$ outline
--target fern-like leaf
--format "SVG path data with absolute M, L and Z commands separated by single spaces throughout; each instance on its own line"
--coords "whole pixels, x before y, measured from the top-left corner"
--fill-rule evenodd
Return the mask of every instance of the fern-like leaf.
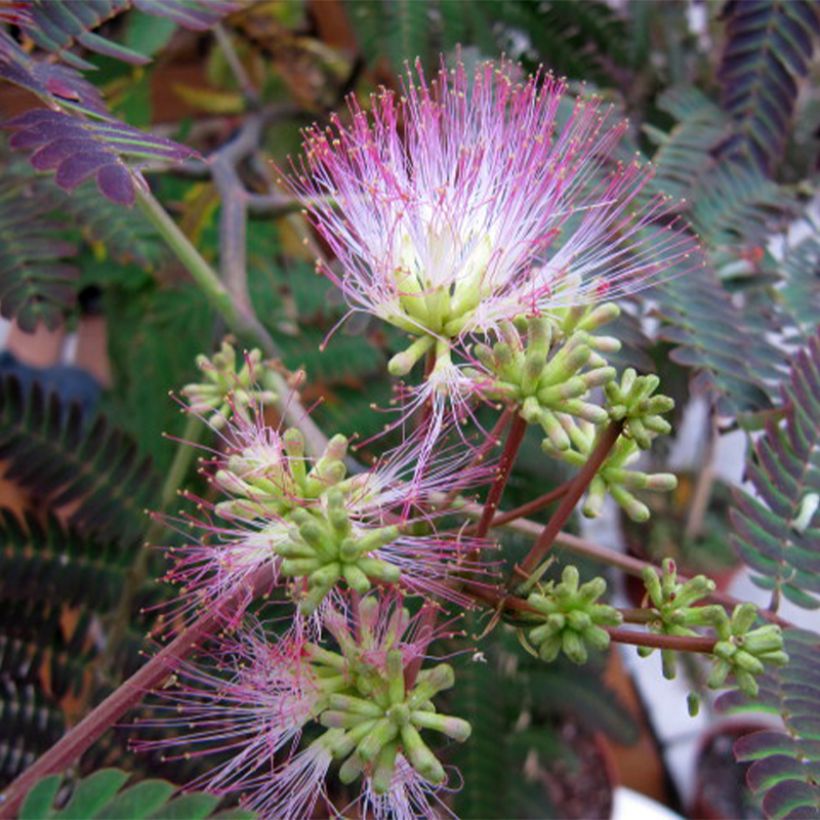
M 748 327 L 743 314 L 720 284 L 711 268 L 704 268 L 670 280 L 652 291 L 663 322 L 660 333 L 662 338 L 677 345 L 670 356 L 674 361 L 697 371 L 694 389 L 710 393 L 720 414 L 730 416 L 747 416 L 771 409 L 770 393 L 781 378 L 782 352 L 767 342 L 762 335 Z
M 37 46 L 59 57 L 76 68 L 85 70 L 95 67 L 69 50 L 74 46 L 79 45 L 91 51 L 137 65 L 148 63 L 150 58 L 93 32 L 98 26 L 133 7 L 152 15 L 165 17 L 186 28 L 203 31 L 217 23 L 222 16 L 238 8 L 238 4 L 229 0 L 96 0 L 92 3 L 67 0 L 27 0 L 28 21 L 21 21 L 21 27 Z
M 77 618 L 65 617 L 66 613 L 60 606 L 44 601 L 27 600 L 10 603 L 0 597 L 0 675 L 12 679 L 18 684 L 31 684 L 42 696 L 60 700 L 68 693 L 78 696 L 85 685 L 89 664 L 96 653 L 91 644 L 91 615 L 87 611 Z
M 6 476 L 36 494 L 43 501 L 55 508 L 74 502 L 78 505 L 69 519 L 71 525 L 85 533 L 129 544 L 138 537 L 144 526 L 144 509 L 158 483 L 148 460 L 141 457 L 133 443 L 100 415 L 87 425 L 77 404 L 65 407 L 56 394 L 46 395 L 35 381 L 27 391 L 13 375 L 0 380 L 0 457 L 9 461 Z
M 820 314 L 820 289 L 817 284 L 820 279 L 820 237 L 816 233 L 810 235 L 787 252 L 782 265 L 784 282 L 781 290 L 785 311 L 788 315 L 788 331 L 792 337 L 798 337 L 805 341 L 815 332 Z
M 820 496 L 820 333 L 795 356 L 789 380 L 782 388 L 785 422 L 779 425 L 770 420 L 764 434 L 754 445 L 746 473 L 755 487 L 758 498 L 739 492 L 732 520 L 735 530 L 732 542 L 739 554 L 755 573 L 753 580 L 761 587 L 783 594 L 798 605 L 810 608 L 820 608 L 820 516 L 817 509 Z
M 718 708 L 730 711 L 764 710 L 778 715 L 783 719 L 784 728 L 758 731 L 740 738 L 733 748 L 738 759 L 752 764 L 748 770 L 747 781 L 752 790 L 763 795 L 763 810 L 769 818 L 804 818 L 820 816 L 820 689 L 820 635 L 808 631 L 787 630 L 784 641 L 790 660 L 786 666 L 759 677 L 760 693 L 753 702 L 737 691 L 724 694 L 718 700 Z
M 125 573 L 131 557 L 128 550 L 116 542 L 101 542 L 64 527 L 52 516 L 43 525 L 38 518 L 29 514 L 22 520 L 6 509 L 0 511 L 0 599 L 38 599 L 75 607 L 80 605 L 102 613 L 111 608 L 118 602 Z
M 0 679 L 0 788 L 4 787 L 31 764 L 37 757 L 59 739 L 64 730 L 64 717 L 51 700 L 39 694 L 35 688 L 28 684 L 20 684 L 9 678 Z
M 36 95 L 48 105 L 55 108 L 62 103 L 69 102 L 79 106 L 83 109 L 101 114 L 105 113 L 105 105 L 98 90 L 81 76 L 76 70 L 66 66 L 36 59 L 23 50 L 4 30 L 0 29 L 0 78 L 29 91 Z
M 101 194 L 116 203 L 131 205 L 135 199 L 135 181 L 126 159 L 134 161 L 155 160 L 176 162 L 195 155 L 194 151 L 169 140 L 151 135 L 115 120 L 92 121 L 73 116 L 64 112 L 45 109 L 35 109 L 10 120 L 3 126 L 14 133 L 9 140 L 11 148 L 33 151 L 30 162 L 39 171 L 54 170 L 56 183 L 66 191 L 71 191 L 87 179 L 94 177 Z
M 729 0 L 722 14 L 726 28 L 726 44 L 718 74 L 721 83 L 723 107 L 731 113 L 737 124 L 737 138 L 729 148 L 729 153 L 749 160 L 763 172 L 770 172 L 781 154 L 787 137 L 799 90 L 798 81 L 807 75 L 816 39 L 820 33 L 820 12 L 816 3 L 806 0 Z
M 64 260 L 76 254 L 74 246 L 62 238 L 60 225 L 49 214 L 52 205 L 46 203 L 41 191 L 33 180 L 24 180 L 8 174 L 0 184 L 0 313 L 6 318 L 16 318 L 21 329 L 32 332 L 40 322 L 52 330 L 60 323 L 65 312 L 73 306 L 76 297 L 74 283 L 79 276 L 79 270 Z
M 643 127 L 650 138 L 658 147 L 653 159 L 656 172 L 652 186 L 660 192 L 678 199 L 690 198 L 693 192 L 715 165 L 715 153 L 731 132 L 727 116 L 698 89 L 688 88 L 670 88 L 657 99 L 657 107 L 672 115 L 678 122 L 668 134 L 651 126 Z

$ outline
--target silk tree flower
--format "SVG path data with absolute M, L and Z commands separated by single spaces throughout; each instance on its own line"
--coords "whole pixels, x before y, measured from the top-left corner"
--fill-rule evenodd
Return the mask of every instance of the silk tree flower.
M 402 80 L 400 94 L 384 89 L 371 97 L 369 114 L 351 97 L 348 121 L 334 115 L 328 128 L 311 127 L 304 136 L 305 157 L 293 163 L 287 182 L 302 199 L 312 223 L 334 253 L 339 267 L 316 264 L 342 291 L 351 311 L 372 314 L 409 334 L 411 344 L 389 362 L 392 374 L 404 377 L 428 352 L 434 360 L 407 411 L 432 398 L 431 431 L 437 436 L 448 408 L 463 416 L 472 385 L 460 366 L 469 337 L 498 334 L 499 322 L 631 293 L 700 262 L 694 238 L 675 227 L 667 201 L 642 193 L 653 172 L 636 161 L 616 161 L 613 155 L 628 126 L 597 99 L 578 98 L 567 117 L 561 112 L 567 84 L 544 72 L 519 81 L 514 64 L 482 62 L 470 76 L 461 61 L 449 70 L 444 63 L 429 85 L 419 65 Z
M 172 606 L 177 615 L 190 616 L 236 590 L 248 588 L 245 604 L 250 602 L 251 579 L 267 564 L 272 566 L 275 584 L 288 586 L 304 615 L 315 612 L 333 590 L 346 587 L 364 595 L 375 583 L 400 584 L 411 592 L 440 596 L 467 606 L 470 601 L 453 581 L 462 573 L 486 574 L 493 565 L 477 563 L 476 555 L 488 544 L 472 537 L 437 533 L 433 496 L 478 485 L 491 471 L 489 464 L 469 465 L 470 454 L 459 447 L 441 448 L 435 460 L 418 476 L 418 443 L 413 438 L 381 458 L 368 470 L 348 477 L 345 464 L 347 441 L 342 435 L 331 438 L 322 457 L 312 461 L 305 455 L 304 440 L 296 429 L 281 430 L 266 425 L 261 411 L 234 416 L 221 433 L 225 447 L 205 468 L 221 498 L 213 502 L 197 499 L 197 512 L 179 523 L 188 524 L 187 542 L 167 549 L 173 564 L 165 578 L 181 587 L 179 597 Z M 230 615 L 240 617 L 245 606 L 240 602 Z
M 469 723 L 436 711 L 431 699 L 454 684 L 454 672 L 446 662 L 427 667 L 408 679 L 408 666 L 426 658 L 431 640 L 454 637 L 453 622 L 429 628 L 428 604 L 411 617 L 399 593 L 380 590 L 362 597 L 341 593 L 328 611 L 327 626 L 333 641 L 322 644 L 300 624 L 278 637 L 256 621 L 219 640 L 205 660 L 211 668 L 187 662 L 177 672 L 172 687 L 157 692 L 159 716 L 139 726 L 174 729 L 176 737 L 135 741 L 132 745 L 139 751 L 161 751 L 173 758 L 177 747 L 185 750 L 181 755 L 218 755 L 214 768 L 186 786 L 226 794 L 241 794 L 241 803 L 266 818 L 302 818 L 311 816 L 318 800 L 327 800 L 326 778 L 331 765 L 340 765 L 337 776 L 346 784 L 357 784 L 361 792 L 355 802 L 378 817 L 440 816 L 440 792 L 447 787 L 448 775 L 422 735 L 440 734 L 460 742 L 470 737 Z M 321 732 L 316 738 L 299 746 L 303 733 L 311 724 Z

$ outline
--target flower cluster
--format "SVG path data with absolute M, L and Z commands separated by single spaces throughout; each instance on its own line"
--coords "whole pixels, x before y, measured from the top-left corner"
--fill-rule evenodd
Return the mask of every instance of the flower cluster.
M 628 125 L 597 99 L 580 97 L 570 106 L 565 83 L 547 73 L 521 79 L 515 66 L 505 61 L 480 63 L 471 76 L 459 61 L 452 69 L 443 64 L 429 85 L 419 65 L 403 79 L 400 96 L 385 88 L 371 98 L 370 115 L 352 98 L 348 123 L 334 115 L 329 129 L 311 128 L 305 137 L 306 158 L 286 180 L 304 200 L 312 222 L 338 258 L 341 273 L 324 265 L 320 268 L 343 291 L 351 310 L 372 314 L 410 334 L 410 345 L 389 363 L 393 375 L 405 375 L 428 353 L 433 363 L 419 389 L 419 401 L 432 400 L 437 408 L 431 428 L 435 434 L 446 404 L 458 405 L 474 387 L 453 356 L 467 356 L 469 338 L 477 334 L 497 336 L 504 322 L 627 294 L 700 262 L 693 237 L 675 228 L 670 205 L 661 198 L 640 196 L 652 172 L 638 161 L 624 162 L 612 157 Z
M 347 121 L 333 115 L 330 128 L 306 131 L 304 160 L 293 164 L 289 184 L 302 197 L 314 225 L 336 257 L 336 265 L 321 268 L 340 288 L 352 311 L 372 314 L 408 335 L 407 345 L 390 359 L 388 371 L 403 379 L 425 358 L 424 377 L 406 395 L 398 422 L 404 441 L 364 469 L 349 458 L 347 437 L 334 435 L 317 458 L 308 456 L 301 432 L 267 425 L 260 406 L 275 399 L 267 383 L 254 387 L 255 353 L 237 373 L 232 347 L 199 364 L 208 381 L 185 388 L 193 412 L 208 417 L 221 438 L 202 468 L 211 488 L 186 523 L 195 534 L 169 550 L 174 564 L 166 578 L 181 587 L 176 610 L 187 616 L 232 601 L 221 639 L 211 645 L 211 666 L 186 665 L 159 701 L 182 738 L 141 742 L 140 747 L 169 750 L 182 741 L 199 753 L 223 756 L 196 784 L 221 793 L 236 793 L 264 817 L 310 817 L 320 800 L 331 803 L 325 780 L 335 763 L 340 782 L 359 787 L 356 812 L 375 817 L 437 816 L 449 778 L 432 738 L 466 741 L 472 729 L 465 720 L 439 712 L 435 699 L 454 684 L 454 671 L 446 662 L 424 668 L 430 643 L 454 633 L 437 621 L 439 601 L 470 607 L 494 580 L 486 535 L 512 463 L 486 464 L 487 449 L 472 451 L 463 428 L 480 401 L 505 406 L 521 442 L 527 423 L 541 428 L 544 450 L 576 468 L 585 465 L 609 426 L 614 444 L 592 480 L 583 510 L 596 515 L 607 492 L 638 520 L 648 512 L 632 491 L 671 489 L 674 480 L 625 468 L 654 437 L 667 432 L 671 399 L 655 394 L 657 379 L 619 371 L 608 362 L 621 343 L 599 331 L 620 313 L 610 300 L 696 265 L 695 239 L 675 227 L 668 202 L 642 194 L 651 171 L 613 156 L 627 127 L 596 99 L 568 101 L 566 83 L 543 73 L 523 80 L 514 65 L 481 63 L 470 76 L 460 61 L 428 83 L 420 69 L 406 73 L 400 95 L 383 89 L 372 98 L 369 114 L 353 99 Z M 528 644 L 547 662 L 562 653 L 582 664 L 591 648 L 605 649 L 621 613 L 599 601 L 607 586 L 600 577 L 580 585 L 577 569 L 567 566 L 559 583 L 542 584 L 521 603 Z M 295 609 L 288 629 L 251 620 L 246 611 L 263 568 L 279 598 Z M 452 519 L 455 497 L 492 479 L 497 492 L 474 532 Z M 723 663 L 749 666 L 732 633 L 724 639 Z M 415 595 L 425 601 L 412 617 L 404 602 Z M 539 571 L 521 587 L 531 591 Z
M 293 427 L 282 431 L 267 425 L 260 411 L 234 417 L 226 428 L 225 449 L 206 470 L 221 499 L 214 502 L 197 499 L 199 515 L 209 509 L 210 518 L 193 517 L 186 521 L 196 538 L 169 549 L 173 564 L 165 579 L 181 586 L 177 607 L 192 613 L 203 605 L 210 605 L 255 577 L 264 565 L 272 567 L 275 583 L 285 584 L 304 615 L 314 613 L 333 590 L 346 587 L 363 594 L 375 584 L 400 584 L 408 590 L 467 604 L 454 579 L 465 573 L 485 574 L 493 568 L 474 559 L 487 542 L 458 533 L 440 536 L 435 525 L 442 513 L 434 511 L 431 500 L 441 492 L 465 489 L 486 478 L 490 467 L 470 464 L 470 454 L 459 448 L 440 448 L 435 464 L 413 483 L 412 497 L 408 495 L 408 482 L 415 470 L 416 456 L 412 443 L 386 454 L 369 469 L 348 476 L 346 462 L 348 441 L 341 435 L 330 438 L 322 455 L 313 461 L 306 455 L 303 435 Z
M 334 649 L 320 645 L 302 620 L 274 640 L 258 621 L 246 624 L 211 657 L 211 666 L 187 664 L 176 674 L 174 686 L 158 693 L 158 718 L 142 725 L 177 728 L 182 737 L 134 742 L 138 750 L 172 751 L 183 741 L 187 755 L 217 755 L 228 750 L 233 753 L 193 784 L 220 793 L 242 792 L 242 803 L 268 817 L 308 817 L 319 799 L 327 799 L 325 778 L 334 760 L 340 764 L 338 775 L 343 783 L 360 785 L 360 799 L 378 817 L 395 816 L 395 807 L 406 806 L 408 818 L 420 813 L 429 816 L 447 779 L 446 771 L 422 734 L 434 733 L 463 743 L 470 735 L 469 722 L 438 712 L 432 699 L 455 683 L 453 670 L 446 662 L 411 672 L 425 655 L 430 641 L 454 634 L 446 625 L 430 630 L 420 628 L 428 613 L 425 608 L 412 617 L 396 593 L 372 593 L 361 599 L 341 595 L 327 610 L 325 624 Z M 322 731 L 302 749 L 296 750 L 301 735 L 311 726 Z

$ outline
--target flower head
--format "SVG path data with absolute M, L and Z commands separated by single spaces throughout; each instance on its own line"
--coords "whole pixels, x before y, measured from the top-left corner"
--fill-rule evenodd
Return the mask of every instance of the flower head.
M 438 734 L 462 742 L 472 731 L 467 721 L 438 712 L 431 700 L 454 684 L 454 672 L 446 662 L 418 670 L 433 639 L 453 636 L 452 622 L 433 627 L 426 607 L 413 617 L 404 606 L 400 593 L 376 591 L 364 597 L 339 595 L 325 622 L 334 641 L 325 645 L 299 621 L 284 636 L 273 636 L 257 621 L 211 649 L 209 669 L 186 662 L 176 674 L 173 687 L 158 691 L 160 717 L 147 723 L 153 728 L 165 726 L 179 731 L 180 737 L 140 741 L 133 745 L 140 750 L 186 748 L 185 755 L 219 754 L 214 768 L 189 785 L 221 793 L 241 793 L 244 804 L 269 818 L 309 816 L 318 799 L 326 797 L 326 775 L 333 762 L 340 764 L 339 779 L 346 784 L 359 783 L 361 802 L 380 817 L 432 816 L 438 791 L 446 785 L 447 773 L 422 735 Z M 299 750 L 302 733 L 310 723 L 322 732 Z
M 579 98 L 566 112 L 566 84 L 547 73 L 517 80 L 515 66 L 505 61 L 481 63 L 470 76 L 461 61 L 449 70 L 444 63 L 430 84 L 417 64 L 416 75 L 408 69 L 399 95 L 384 88 L 372 98 L 370 116 L 351 98 L 349 123 L 335 116 L 329 129 L 309 128 L 305 138 L 306 155 L 289 182 L 304 199 L 311 219 L 338 259 L 339 269 L 322 268 L 342 290 L 352 311 L 368 312 L 409 333 L 412 342 L 389 363 L 393 375 L 405 375 L 428 351 L 436 358 L 422 388 L 425 394 L 445 394 L 455 403 L 469 387 L 451 353 L 465 353 L 465 336 L 497 333 L 500 322 L 629 293 L 648 285 L 683 263 L 695 249 L 694 238 L 672 228 L 666 201 L 641 194 L 652 172 L 637 162 L 616 161 L 612 156 L 627 127 L 596 99 Z
M 418 441 L 412 439 L 379 459 L 369 469 L 349 477 L 345 462 L 348 440 L 342 436 L 331 437 L 323 455 L 314 461 L 306 457 L 303 438 L 297 429 L 280 430 L 268 426 L 260 412 L 234 416 L 223 431 L 225 451 L 215 456 L 208 472 L 221 498 L 214 503 L 199 499 L 198 512 L 187 521 L 196 534 L 183 545 L 168 548 L 174 564 L 165 578 L 181 586 L 176 609 L 190 613 L 210 605 L 244 585 L 248 590 L 261 567 L 270 566 L 278 583 L 288 587 L 304 615 L 319 611 L 334 590 L 347 587 L 363 595 L 376 584 L 400 584 L 410 591 L 434 594 L 467 605 L 470 600 L 449 580 L 460 572 L 486 573 L 493 567 L 476 559 L 485 542 L 467 536 L 437 533 L 433 494 L 472 486 L 487 476 L 490 466 L 468 464 L 470 454 L 457 447 L 439 449 L 436 460 L 418 475 Z M 235 619 L 241 617 L 244 606 L 238 605 L 231 614 Z

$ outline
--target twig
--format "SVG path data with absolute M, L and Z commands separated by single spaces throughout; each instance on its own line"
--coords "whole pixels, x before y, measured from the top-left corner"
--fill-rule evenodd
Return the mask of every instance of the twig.
M 532 572 L 544 559 L 551 548 L 556 537 L 572 513 L 577 503 L 602 464 L 606 459 L 622 431 L 622 423 L 613 421 L 602 433 L 595 447 L 584 466 L 575 477 L 557 509 L 544 528 L 533 547 L 516 570 L 510 583 L 515 583 L 516 573 L 526 580 Z
M 260 100 L 258 92 L 235 50 L 232 40 L 221 24 L 217 23 L 212 30 L 231 70 L 245 98 L 254 105 L 258 105 Z
M 711 654 L 717 641 L 713 638 L 699 637 L 675 636 L 609 627 L 607 631 L 613 641 L 632 645 L 688 652 Z
M 562 531 L 555 536 L 554 545 L 619 569 L 629 575 L 641 577 L 645 566 L 656 566 L 651 563 L 601 546 L 578 536 Z M 537 522 L 521 518 L 497 526 L 532 538 L 537 538 L 543 532 L 543 525 Z M 475 503 L 460 503 L 454 508 L 455 512 L 476 520 L 480 518 L 483 510 L 482 505 Z M 708 600 L 730 608 L 740 604 L 740 600 L 728 594 L 717 591 L 708 596 Z M 784 628 L 795 628 L 794 624 L 772 612 L 765 610 L 760 610 L 761 617 Z M 678 580 L 682 582 L 688 581 L 688 576 L 678 573 Z M 497 519 L 495 519 L 491 528 L 495 528 Z
M 474 535 L 479 538 L 485 537 L 488 531 L 512 470 L 515 460 L 527 429 L 527 423 L 517 412 L 513 417 L 508 430 L 504 448 L 499 461 L 496 477 L 488 492 L 481 516 L 475 529 Z
M 571 485 L 571 480 L 560 485 L 549 492 L 535 499 L 509 511 L 496 516 L 492 522 L 491 528 L 500 527 L 518 518 L 526 517 L 564 496 L 568 491 Z

